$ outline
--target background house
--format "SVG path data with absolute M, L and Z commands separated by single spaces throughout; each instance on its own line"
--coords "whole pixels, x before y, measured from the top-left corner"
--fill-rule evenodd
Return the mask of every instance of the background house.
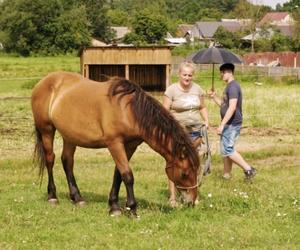
M 231 32 L 235 32 L 241 29 L 243 25 L 238 21 L 225 21 L 223 22 L 196 22 L 193 27 L 191 31 L 192 32 L 192 36 L 199 39 L 199 40 L 208 41 L 213 41 L 214 39 L 213 37 L 215 33 L 220 26 L 222 26 L 227 30 Z
M 112 26 L 111 28 L 115 33 L 115 40 L 117 41 L 121 41 L 124 37 L 126 34 L 131 32 L 129 28 L 124 26 Z
M 256 40 L 261 38 L 265 38 L 270 39 L 273 35 L 275 30 L 277 30 L 283 34 L 285 36 L 293 37 L 294 33 L 294 24 L 295 22 L 291 15 L 287 12 L 268 12 L 270 13 L 266 13 L 264 17 L 258 22 L 255 32 L 246 36 L 245 35 L 242 39 L 243 41 L 247 41 Z M 266 27 L 270 26 L 270 27 L 266 29 L 261 29 L 265 26 Z
M 264 25 L 268 25 L 268 24 L 277 26 L 288 25 L 292 25 L 294 24 L 294 20 L 291 15 L 287 12 L 268 12 L 270 13 L 266 13 L 264 17 L 260 20 L 257 26 L 260 27 Z

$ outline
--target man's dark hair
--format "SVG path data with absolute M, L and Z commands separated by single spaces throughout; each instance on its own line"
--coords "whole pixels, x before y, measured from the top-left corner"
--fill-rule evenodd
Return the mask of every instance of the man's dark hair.
M 234 64 L 230 63 L 225 63 L 220 66 L 220 71 L 223 71 L 228 70 L 232 71 L 233 74 L 234 72 L 235 67 Z

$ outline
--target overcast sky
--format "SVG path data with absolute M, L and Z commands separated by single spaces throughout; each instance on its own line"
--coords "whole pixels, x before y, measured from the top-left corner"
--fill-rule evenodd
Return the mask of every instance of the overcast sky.
M 271 6 L 274 10 L 275 8 L 278 3 L 282 5 L 284 3 L 290 1 L 288 0 L 247 0 L 255 4 L 262 5 L 262 4 L 264 5 Z

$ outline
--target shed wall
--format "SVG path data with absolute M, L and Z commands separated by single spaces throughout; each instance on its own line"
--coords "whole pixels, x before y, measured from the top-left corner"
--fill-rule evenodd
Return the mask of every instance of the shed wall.
M 144 90 L 151 91 L 163 91 L 170 83 L 170 76 L 172 59 L 171 52 L 169 47 L 138 47 L 140 48 L 132 47 L 90 47 L 84 49 L 81 54 L 81 71 L 84 76 L 97 81 L 103 81 L 107 80 L 107 77 L 116 76 L 124 77 L 140 85 Z

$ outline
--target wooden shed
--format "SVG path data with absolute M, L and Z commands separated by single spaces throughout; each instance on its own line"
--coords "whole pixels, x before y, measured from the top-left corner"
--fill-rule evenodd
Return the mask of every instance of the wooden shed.
M 104 46 L 100 47 L 87 47 L 82 50 L 80 59 L 81 67 L 81 72 L 84 77 L 98 81 L 103 81 L 107 80 L 107 76 L 119 76 L 124 77 L 138 84 L 146 91 L 164 91 L 170 83 L 171 63 L 171 48 L 167 46 L 138 47 L 128 46 Z

